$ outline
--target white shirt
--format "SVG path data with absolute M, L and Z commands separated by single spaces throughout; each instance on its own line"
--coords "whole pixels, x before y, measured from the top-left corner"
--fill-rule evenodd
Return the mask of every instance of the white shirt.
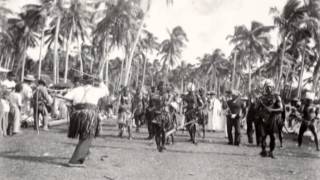
M 109 94 L 108 88 L 102 82 L 99 87 L 94 87 L 90 85 L 82 86 L 78 87 L 73 89 L 64 96 L 64 97 L 73 101 L 73 104 L 86 103 L 97 105 L 100 98 L 101 98 Z
M 31 99 L 32 97 L 32 92 L 33 94 L 32 89 L 33 88 L 29 87 L 31 86 L 25 83 L 23 83 L 22 86 L 23 87 L 22 90 L 21 95 L 22 93 L 23 99 Z
M 3 109 L 4 112 L 7 113 L 10 111 L 10 106 L 8 101 L 3 99 L 1 99 L 1 101 Z
M 15 81 L 10 81 L 7 79 L 3 81 L 2 80 L 1 85 L 2 85 L 9 89 L 11 89 L 15 88 L 16 84 Z
M 20 93 L 13 92 L 11 93 L 9 99 L 10 97 L 10 101 L 13 105 L 17 106 L 20 106 L 21 108 L 22 104 L 22 97 Z

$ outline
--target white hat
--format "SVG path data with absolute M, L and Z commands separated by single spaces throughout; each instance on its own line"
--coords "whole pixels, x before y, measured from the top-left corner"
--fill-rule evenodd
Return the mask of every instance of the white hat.
M 179 106 L 177 102 L 172 102 L 171 101 L 170 106 L 176 110 L 177 111 L 179 111 Z
M 31 81 L 35 81 L 36 80 L 34 76 L 32 75 L 26 75 L 24 78 L 24 80 Z
M 265 87 L 268 86 L 274 87 L 274 82 L 272 80 L 268 79 L 267 79 L 265 80 L 264 81 L 264 85 Z
M 190 91 L 195 91 L 195 85 L 193 83 L 189 82 L 187 86 L 187 90 Z
M 315 93 L 311 92 L 306 92 L 305 100 L 306 99 L 314 100 L 315 97 Z

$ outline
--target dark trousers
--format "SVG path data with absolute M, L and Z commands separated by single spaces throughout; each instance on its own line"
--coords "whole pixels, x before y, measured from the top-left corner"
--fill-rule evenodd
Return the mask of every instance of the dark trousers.
M 254 119 L 252 118 L 247 117 L 247 122 L 246 120 L 247 124 L 247 132 L 248 140 L 249 144 L 252 144 L 253 143 L 253 139 L 254 127 L 253 129 L 254 123 Z
M 155 133 L 154 126 L 152 122 L 152 119 L 154 119 L 154 113 L 150 111 L 147 110 L 146 113 L 145 118 L 147 126 L 149 137 L 147 138 L 152 139 L 154 137 Z
M 38 130 L 39 126 L 39 119 L 40 113 L 43 119 L 43 126 L 44 128 L 48 128 L 48 111 L 44 104 L 40 105 L 39 103 L 38 108 L 38 113 L 35 112 L 37 112 L 37 108 L 35 104 L 33 108 L 34 112 L 33 114 L 34 120 L 34 130 Z
M 299 146 L 301 146 L 304 132 L 308 129 L 311 131 L 314 137 L 314 139 L 317 150 L 319 149 L 318 140 L 318 139 L 315 127 L 314 125 L 310 123 L 311 124 L 305 123 L 307 122 L 302 122 L 301 126 L 300 127 L 298 138 L 298 142 Z
M 269 135 L 270 139 L 270 143 L 269 145 L 270 149 L 270 153 L 271 151 L 272 153 L 275 148 L 275 135 L 273 127 L 269 126 L 271 125 L 266 124 L 262 124 L 262 140 L 261 145 L 263 153 L 264 152 L 266 152 L 266 140 Z
M 253 133 L 255 132 L 256 143 L 258 147 L 259 146 L 261 142 L 261 124 L 258 123 L 257 119 L 251 118 L 247 118 L 247 131 L 248 141 L 251 145 L 253 142 Z
M 70 164 L 83 164 L 86 158 L 89 154 L 89 150 L 93 140 L 93 137 L 90 137 L 79 141 L 76 147 L 70 160 L 69 161 Z
M 191 142 L 195 144 L 196 142 L 197 144 L 196 139 L 196 124 L 194 123 L 192 124 L 186 126 L 186 127 L 189 133 Z
M 227 132 L 228 136 L 229 144 L 239 145 L 240 143 L 241 138 L 240 127 L 240 117 L 238 115 L 234 118 L 231 117 L 231 115 L 228 115 L 227 118 Z M 235 129 L 234 133 L 235 139 L 233 140 L 232 130 L 233 128 Z
M 161 152 L 162 152 L 162 151 L 165 147 L 164 148 L 166 139 L 165 136 L 165 131 L 161 126 L 161 125 L 154 123 L 153 126 L 154 126 L 155 134 L 155 139 L 158 151 Z

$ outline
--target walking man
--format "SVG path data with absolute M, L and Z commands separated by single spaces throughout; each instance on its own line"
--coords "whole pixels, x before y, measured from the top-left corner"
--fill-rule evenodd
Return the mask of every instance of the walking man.
M 298 144 L 300 148 L 302 144 L 303 135 L 305 131 L 309 129 L 312 133 L 313 134 L 316 147 L 316 150 L 319 151 L 318 138 L 315 125 L 314 124 L 317 119 L 316 120 L 317 116 L 316 107 L 314 106 L 313 101 L 314 94 L 309 92 L 309 94 L 308 92 L 305 99 L 306 99 L 305 105 L 303 109 L 302 116 L 302 121 L 299 132 L 298 139 Z
M 262 150 L 260 154 L 263 157 L 270 156 L 268 157 L 275 158 L 273 152 L 275 148 L 275 133 L 278 125 L 278 121 L 281 121 L 281 114 L 283 110 L 283 105 L 279 94 L 275 94 L 272 92 L 273 84 L 272 82 L 267 81 L 264 86 L 264 93 L 260 98 L 260 109 L 258 109 L 262 112 L 261 115 L 260 120 L 262 127 L 262 142 L 261 144 Z M 270 138 L 270 143 L 269 145 L 270 149 L 269 153 L 267 153 L 266 148 L 266 139 L 268 135 Z
M 83 80 L 83 85 L 73 89 L 64 96 L 71 102 L 72 106 L 69 129 L 68 130 L 68 138 L 78 138 L 79 136 L 79 141 L 69 161 L 68 166 L 73 167 L 83 167 L 86 159 L 90 152 L 89 150 L 91 145 L 94 138 L 99 135 L 100 131 L 100 123 L 98 117 L 98 109 L 97 105 L 100 98 L 109 94 L 107 87 L 101 82 L 100 86 L 96 87 L 92 86 L 92 78 L 87 75 L 84 75 Z
M 239 146 L 240 144 L 241 139 L 240 126 L 240 122 L 242 106 L 241 102 L 240 95 L 237 91 L 233 90 L 231 92 L 231 99 L 226 102 L 227 108 L 228 108 L 227 121 L 227 125 L 228 143 L 230 145 L 234 145 Z M 233 139 L 232 131 L 234 127 L 234 137 Z

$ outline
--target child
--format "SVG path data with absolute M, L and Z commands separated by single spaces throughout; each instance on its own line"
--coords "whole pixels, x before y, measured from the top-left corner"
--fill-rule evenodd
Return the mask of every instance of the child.
M 1 136 L 7 136 L 8 124 L 8 116 L 10 109 L 8 98 L 9 97 L 9 93 L 6 89 L 2 88 L 0 100 L 0 122 Z
M 22 103 L 22 98 L 21 94 L 22 88 L 22 83 L 21 85 L 20 83 L 15 86 L 15 91 L 10 93 L 9 98 L 10 105 L 9 120 L 9 128 L 8 126 L 9 131 L 9 135 L 13 135 L 21 133 L 20 129 L 21 123 L 21 112 L 20 114 Z

